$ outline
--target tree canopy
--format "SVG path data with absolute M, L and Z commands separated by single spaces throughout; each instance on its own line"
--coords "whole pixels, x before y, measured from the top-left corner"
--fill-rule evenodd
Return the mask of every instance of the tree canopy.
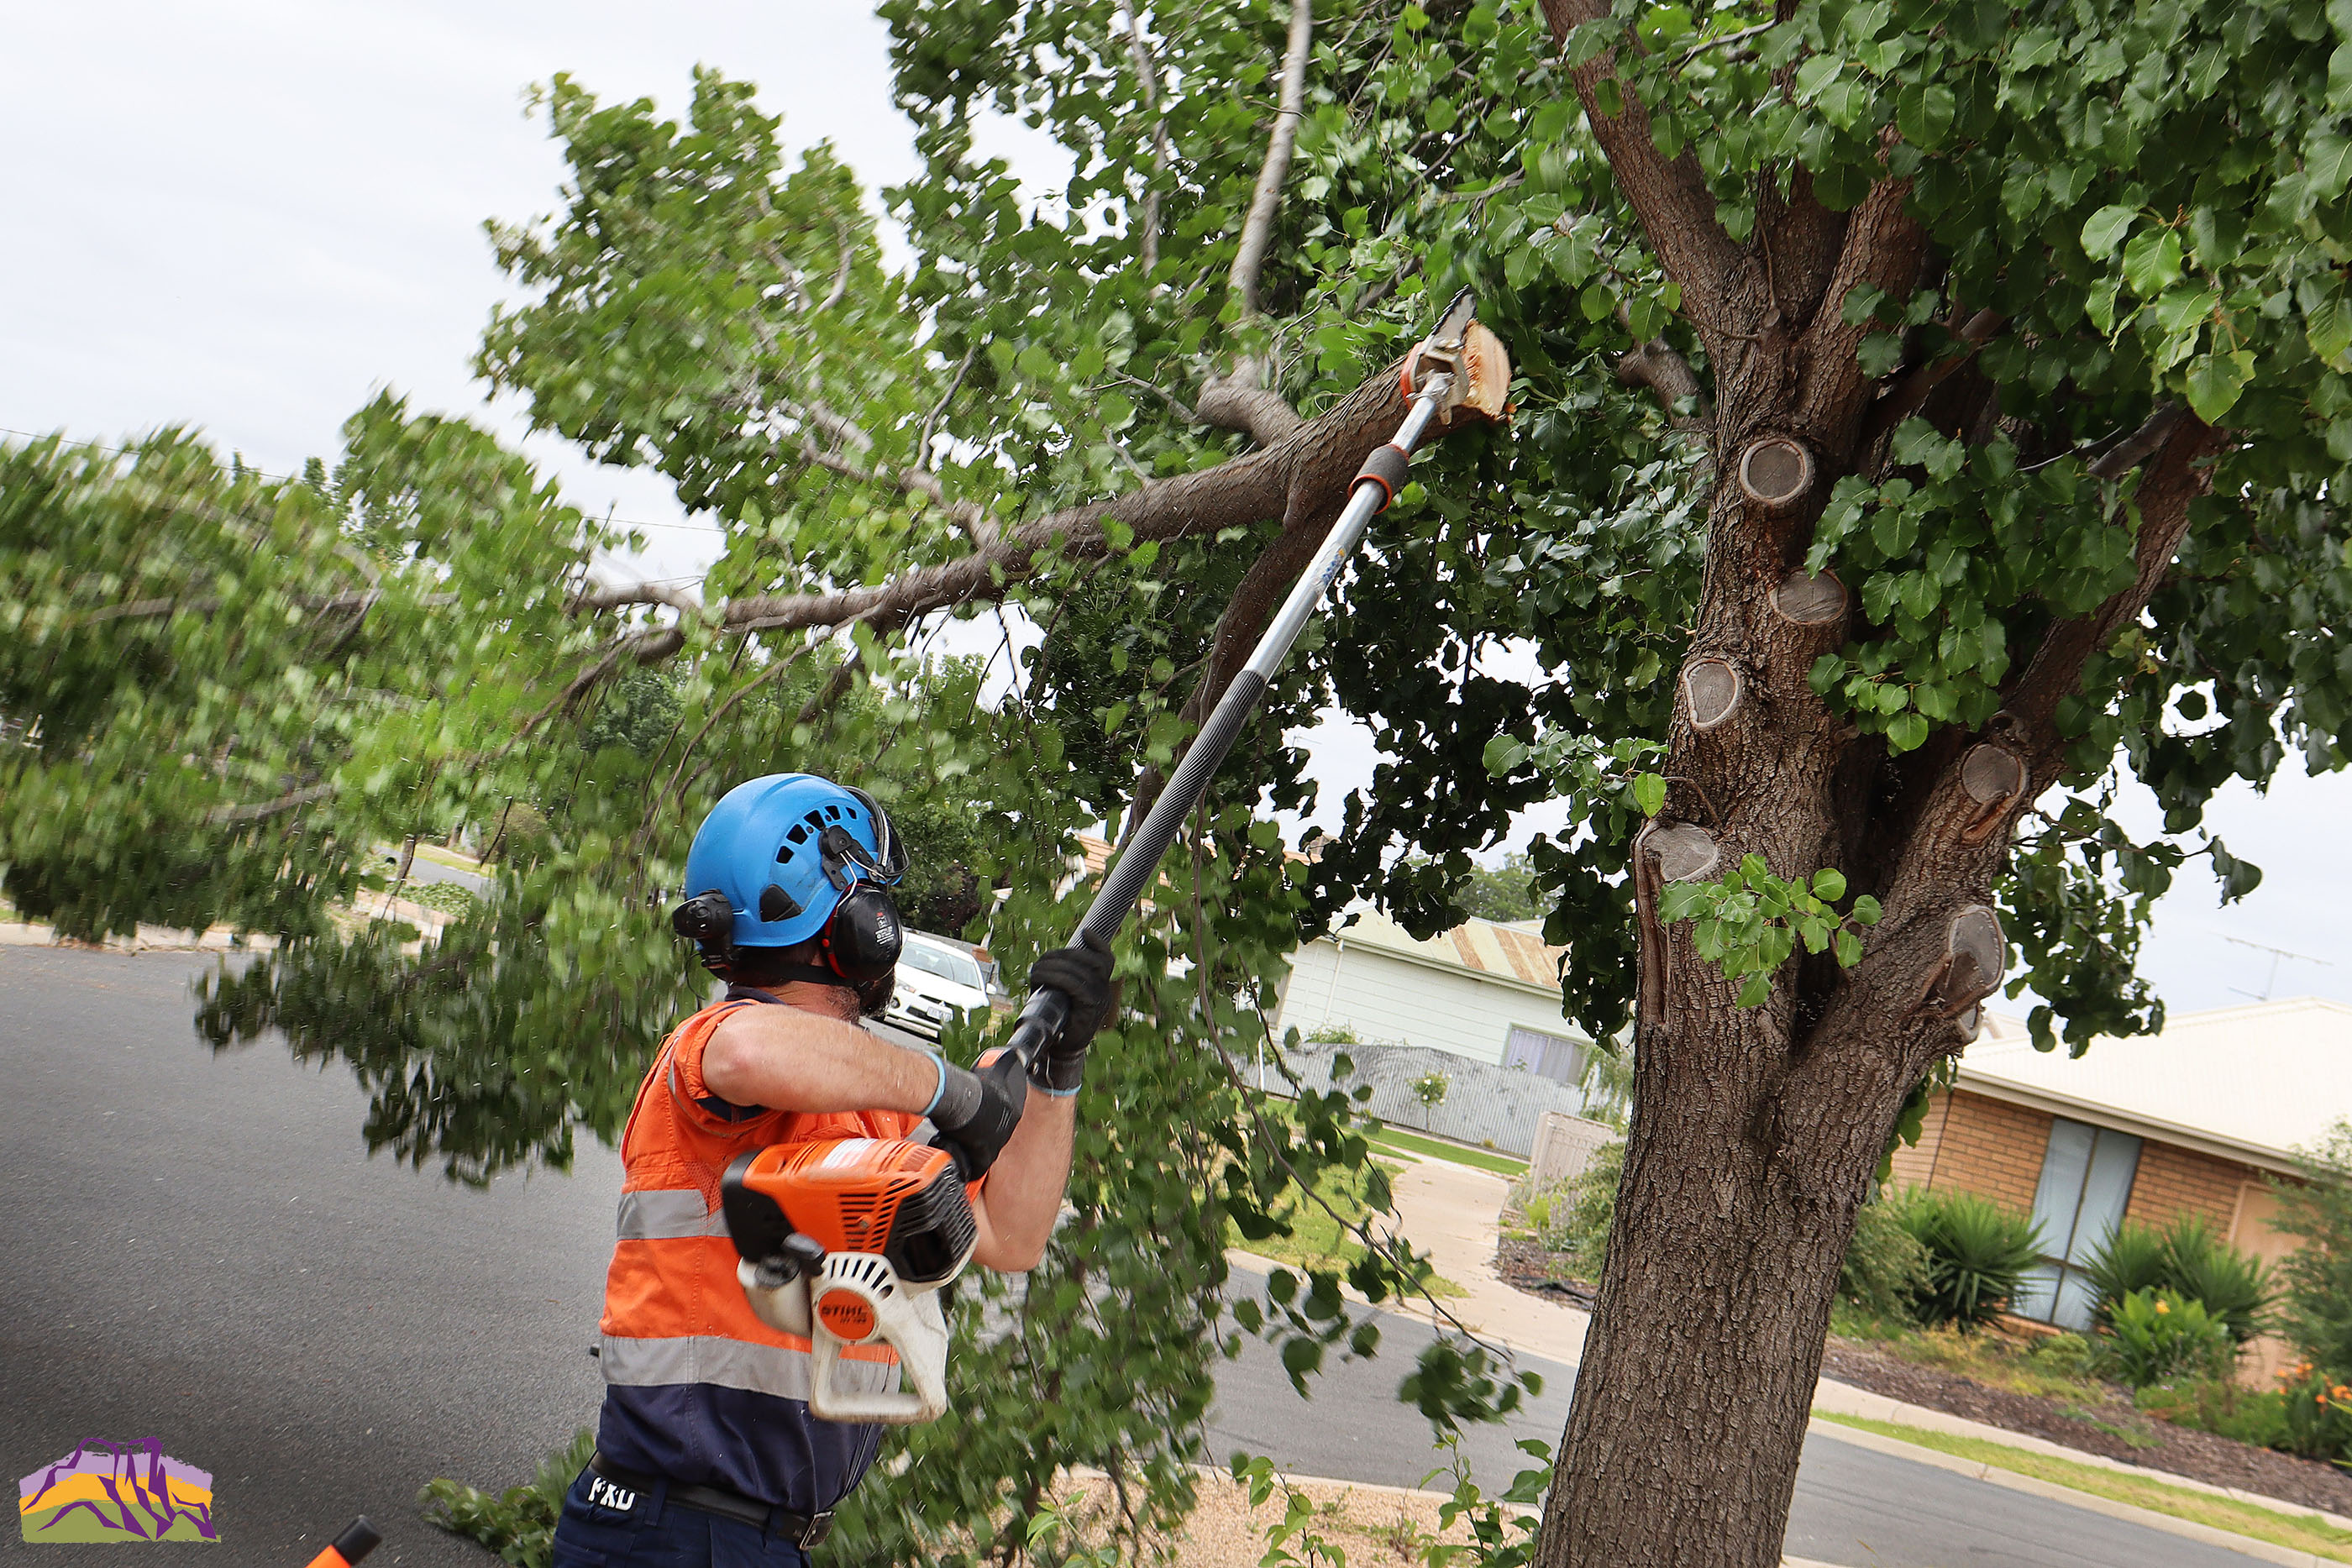
M 725 537 L 699 584 L 617 581 L 592 556 L 626 548 L 476 429 L 383 400 L 357 415 L 333 474 L 270 481 L 166 434 L 121 456 L 54 441 L 8 451 L 0 486 L 9 896 L 81 932 L 217 918 L 297 939 L 209 1004 L 221 1040 L 273 1024 L 380 1077 L 378 1134 L 477 1174 L 612 1127 L 634 1068 L 696 988 L 661 922 L 695 821 L 726 785 L 780 765 L 956 783 L 977 814 L 971 870 L 1012 890 L 989 935 L 1010 973 L 1069 922 L 1072 833 L 1124 819 L 1177 755 L 1399 413 L 1394 361 L 1454 287 L 1470 285 L 1517 366 L 1515 420 L 1438 441 L 1281 678 L 1120 958 L 1133 1004 L 1083 1103 L 1075 1221 L 1021 1294 L 1023 1332 L 966 1354 L 965 1416 L 908 1439 L 923 1460 L 854 1540 L 948 1558 L 1004 1479 L 1085 1461 L 1144 1477 L 1139 1518 L 1178 1511 L 1221 1325 L 1274 1321 L 1295 1375 L 1344 1336 L 1336 1275 L 1223 1308 L 1223 1218 L 1256 1225 L 1288 1176 L 1364 1158 L 1338 1097 L 1276 1125 L 1242 1094 L 1227 1053 L 1255 1038 L 1285 952 L 1360 897 L 1431 933 L 1468 910 L 1473 862 L 1532 802 L 1567 801 L 1572 831 L 1531 847 L 1570 1016 L 1604 1041 L 1638 1028 L 1634 1125 L 1591 1392 L 1683 1343 L 1644 1399 L 1757 1391 L 1675 1494 L 1552 1503 L 1544 1562 L 1766 1562 L 1777 1540 L 1838 1251 L 1897 1111 L 2002 979 L 2032 990 L 2040 1044 L 2156 1028 L 2162 1004 L 2132 967 L 2150 904 L 2187 854 L 2209 853 L 2232 896 L 2258 876 L 2199 827 L 2224 780 L 2342 765 L 2352 666 L 2335 632 L 2352 591 L 2340 497 L 2352 456 L 2352 10 L 2311 0 L 2200 8 L 2179 0 L 1791 0 L 1788 5 L 1273 5 L 887 0 L 898 106 L 917 126 L 920 176 L 880 195 L 911 261 L 885 268 L 866 192 L 821 145 L 794 161 L 748 86 L 707 70 L 679 119 L 559 76 L 538 99 L 571 170 L 554 214 L 491 226 L 518 292 L 484 333 L 483 377 L 598 459 L 656 469 Z M 322 925 L 377 837 L 485 820 L 510 797 L 547 810 L 560 848 L 425 954 Z M 1312 862 L 1285 859 L 1271 816 L 1313 800 L 1291 733 L 1334 706 L 1371 726 L 1384 758 Z M 1000 656 L 940 684 L 926 650 L 942 622 L 1022 614 L 1043 636 L 1033 657 Z M 1002 113 L 1043 129 L 1072 172 L 1044 197 L 973 152 L 975 125 Z M 1641 1402 L 1580 1398 L 1566 1478 L 1603 1490 Z M 1445 1351 L 1408 1385 L 1433 1415 L 1492 1402 L 1488 1368 Z M 670 722 L 614 728 L 631 668 L 669 671 Z M 2166 831 L 2134 842 L 2113 810 L 2127 776 L 2157 792 Z M 1377 1249 L 1354 1282 L 1378 1301 L 1417 1267 Z M 1640 1216 L 1722 1211 L 1677 1239 Z

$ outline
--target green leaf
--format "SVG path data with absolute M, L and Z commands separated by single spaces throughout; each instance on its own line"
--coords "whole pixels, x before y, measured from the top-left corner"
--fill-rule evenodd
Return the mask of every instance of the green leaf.
M 1932 80 L 1906 87 L 1897 100 L 1897 128 L 1906 141 L 1918 148 L 1933 148 L 1940 145 L 1953 122 L 1958 102 L 1951 87 Z
M 1771 988 L 1769 974 L 1758 973 L 1748 977 L 1738 993 L 1737 1005 L 1744 1009 L 1752 1009 L 1762 1005 L 1769 998 Z
M 2322 361 L 2332 363 L 2341 359 L 2352 346 L 2352 298 L 2339 292 L 2323 301 L 2306 315 L 2306 334 L 2313 350 Z
M 1637 776 L 1633 785 L 1635 802 L 1645 817 L 1655 817 L 1664 806 L 1667 791 L 1666 780 L 1659 774 L 1644 772 Z
M 2110 205 L 2099 209 L 2084 224 L 2081 232 L 2081 242 L 2085 254 L 2095 260 L 2104 259 L 2113 254 L 2138 215 L 2137 208 L 2122 205 Z
M 2305 170 L 2313 193 L 2323 200 L 2332 199 L 2342 193 L 2352 181 L 2352 139 L 2339 133 L 2326 132 L 2314 138 L 2305 153 Z
M 1820 899 L 1834 904 L 1844 896 L 1848 883 L 1843 873 L 1833 868 L 1822 868 L 1815 873 L 1811 879 L 1812 891 Z
M 1867 894 L 1855 897 L 1852 910 L 1852 918 L 1865 925 L 1875 925 L 1882 917 L 1882 906 L 1876 898 Z
M 2253 373 L 2253 355 L 2250 350 L 2239 350 L 2225 353 L 2208 353 L 2190 361 L 2188 372 L 2188 395 L 2192 409 L 2200 419 L 2210 424 L 2217 424 L 2234 408 Z
M 1929 732 L 1929 722 L 1925 716 L 1915 710 L 1906 710 L 1890 720 L 1886 730 L 1891 748 L 1897 753 L 1915 750 L 1924 743 Z
M 2147 231 L 2134 237 L 2125 247 L 2123 264 L 2124 281 L 2138 295 L 2145 298 L 2160 293 L 2180 277 L 2183 254 L 2182 240 L 2176 230 L 2167 228 Z

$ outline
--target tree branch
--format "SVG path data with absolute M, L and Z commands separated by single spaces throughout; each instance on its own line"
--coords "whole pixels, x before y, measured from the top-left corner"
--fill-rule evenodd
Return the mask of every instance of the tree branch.
M 243 806 L 216 808 L 205 818 L 206 825 L 239 824 L 268 819 L 330 797 L 335 792 L 335 785 L 330 780 L 293 790 L 269 801 Z
M 2137 568 L 2134 582 L 2089 614 L 2053 625 L 2004 705 L 2011 730 L 2022 737 L 2034 770 L 2037 794 L 2057 773 L 2064 743 L 2053 722 L 2058 704 L 2079 689 L 2084 664 L 2137 615 L 2161 583 L 2188 529 L 2190 504 L 2211 489 L 2210 457 L 2222 447 L 2219 432 L 2176 406 L 2158 410 L 2137 433 L 2100 461 L 2104 464 L 2136 447 L 2153 454 L 2133 501 L 2140 516 L 2135 555 Z M 2129 465 L 2117 463 L 2114 472 L 2122 473 Z
M 1004 531 L 966 557 L 913 570 L 886 583 L 806 593 L 746 596 L 719 606 L 720 625 L 728 630 L 834 626 L 882 612 L 911 618 L 957 603 L 1001 600 L 1011 585 L 1032 576 L 1041 555 L 1074 560 L 1097 559 L 1110 551 L 1103 524 L 1116 518 L 1139 540 L 1190 538 L 1287 514 L 1294 491 L 1324 497 L 1334 512 L 1344 502 L 1349 481 L 1365 455 L 1389 438 L 1404 413 L 1394 362 L 1364 381 L 1347 399 L 1276 443 L 1213 468 L 1150 482 L 1115 499 L 1065 508 Z M 1456 419 L 1453 430 L 1472 422 Z
M 1147 186 L 1139 221 L 1139 258 L 1147 279 L 1157 266 L 1160 234 L 1160 192 L 1156 182 L 1164 174 L 1171 161 L 1166 116 L 1159 111 L 1158 69 L 1130 0 L 1118 0 L 1118 11 L 1127 29 L 1130 52 L 1137 70 L 1139 95 L 1146 113 L 1154 117 L 1152 183 Z
M 683 615 L 698 617 L 703 613 L 703 604 L 695 596 L 677 587 L 649 580 L 628 586 L 583 588 L 567 607 L 572 613 L 590 612 L 640 604 L 660 604 L 672 608 Z
M 1272 445 L 1294 434 L 1304 422 L 1280 393 L 1258 386 L 1259 360 L 1247 357 L 1229 376 L 1213 376 L 1205 379 L 1192 415 L 1197 423 L 1247 433 L 1259 446 Z
M 1688 149 L 1670 162 L 1658 152 L 1647 112 L 1633 85 L 1619 78 L 1622 111 L 1612 117 L 1602 112 L 1596 91 L 1601 80 L 1616 73 L 1613 48 L 1574 69 L 1570 78 L 1594 133 L 1662 266 L 1681 286 L 1686 311 L 1702 330 L 1712 333 L 1734 327 L 1729 304 L 1735 280 L 1749 263 L 1717 220 L 1715 201 L 1695 156 Z M 1555 41 L 1563 44 L 1575 26 L 1610 16 L 1609 0 L 1542 0 Z
M 1679 424 L 1689 423 L 1676 410 L 1683 399 L 1697 399 L 1696 423 L 1705 425 L 1712 423 L 1712 411 L 1696 371 L 1685 357 L 1659 336 L 1641 344 L 1619 359 L 1613 370 L 1618 379 L 1625 384 L 1647 387 L 1657 396 L 1669 416 Z M 1617 316 L 1630 336 L 1633 329 L 1629 311 L 1621 300 L 1617 308 Z
M 1844 302 L 1850 292 L 1868 285 L 1897 298 L 1909 298 L 1927 247 L 1925 232 L 1905 210 L 1912 181 L 1890 177 L 1878 181 L 1849 215 L 1839 256 L 1818 306 L 1798 342 L 1797 419 L 1819 448 L 1842 464 L 1853 444 L 1870 385 L 1857 357 L 1862 340 L 1874 329 L 1869 319 L 1851 324 L 1844 319 Z
M 849 286 L 856 254 L 852 231 L 846 221 L 836 216 L 835 225 L 840 260 L 836 275 L 827 295 L 814 308 L 817 313 L 827 311 L 839 304 L 845 296 Z
M 1924 405 L 1936 387 L 1972 360 L 1983 345 L 2000 334 L 2007 326 L 2007 317 L 1985 308 L 1975 313 L 1958 331 L 1961 352 L 1948 353 L 1916 368 L 1869 408 L 1858 446 L 1865 450 Z
M 1312 36 L 1312 0 L 1292 0 L 1279 106 L 1229 277 L 1229 293 L 1240 302 L 1240 316 L 1245 320 L 1259 314 L 1258 284 L 1302 114 L 1305 78 Z

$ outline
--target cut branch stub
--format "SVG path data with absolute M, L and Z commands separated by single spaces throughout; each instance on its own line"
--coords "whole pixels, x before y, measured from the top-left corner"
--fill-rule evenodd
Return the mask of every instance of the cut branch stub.
M 1727 660 L 1710 657 L 1694 661 L 1684 668 L 1681 680 L 1685 708 L 1694 727 L 1702 732 L 1712 730 L 1727 719 L 1740 704 L 1745 684 L 1737 667 Z
M 1769 599 L 1774 611 L 1781 619 L 1797 626 L 1818 627 L 1833 623 L 1844 614 L 1848 595 L 1841 580 L 1831 571 L 1811 574 L 1800 570 L 1790 572 L 1773 590 Z
M 1770 512 L 1786 512 L 1797 507 L 1812 488 L 1816 468 L 1811 452 L 1802 443 L 1785 435 L 1769 435 L 1750 443 L 1741 453 L 1737 469 L 1739 486 L 1748 501 Z
M 1948 926 L 1945 956 L 1928 987 L 1927 1000 L 1942 1016 L 1957 1018 L 1996 990 L 2006 969 L 2007 947 L 2005 935 L 1995 912 L 1983 904 L 1970 904 L 1956 912 Z
M 1955 1019 L 1955 1029 L 1963 1045 L 1973 1043 L 1980 1034 L 1983 1019 L 1983 1009 L 1980 1003 L 1970 1006 Z
M 1696 823 L 1684 822 L 1662 828 L 1647 835 L 1646 851 L 1656 859 L 1662 882 L 1682 882 L 1698 880 L 1714 872 L 1721 857 L 1715 837 Z
M 1980 809 L 1962 831 L 1963 841 L 1971 844 L 1982 841 L 2027 787 L 2028 772 L 2023 759 L 2009 749 L 1988 742 L 1971 746 L 1959 765 L 1961 789 Z

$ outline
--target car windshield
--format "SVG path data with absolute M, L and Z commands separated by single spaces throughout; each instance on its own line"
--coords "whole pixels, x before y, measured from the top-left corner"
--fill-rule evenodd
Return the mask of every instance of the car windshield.
M 908 941 L 900 954 L 900 963 L 976 990 L 984 989 L 983 977 L 976 961 L 967 954 L 915 941 Z

